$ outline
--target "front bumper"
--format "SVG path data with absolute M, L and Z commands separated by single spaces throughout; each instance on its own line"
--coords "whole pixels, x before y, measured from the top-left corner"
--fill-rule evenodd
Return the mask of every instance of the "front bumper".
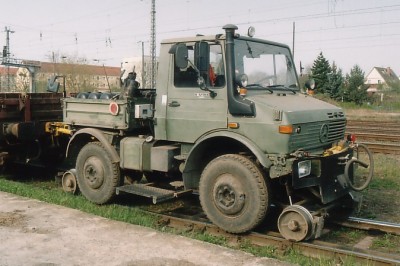
M 321 198 L 321 202 L 325 204 L 329 203 L 349 193 L 349 187 L 344 175 L 345 169 L 345 165 L 348 159 L 352 157 L 353 152 L 351 148 L 348 148 L 339 153 L 325 156 L 315 157 L 307 157 L 296 159 L 292 165 L 292 187 L 294 190 L 309 187 L 318 187 Z M 309 175 L 301 177 L 299 174 L 299 162 L 301 167 L 307 160 L 311 161 L 311 172 Z

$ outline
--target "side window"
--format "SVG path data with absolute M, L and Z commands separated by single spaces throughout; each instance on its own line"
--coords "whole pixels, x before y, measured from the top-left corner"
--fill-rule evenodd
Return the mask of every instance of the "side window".
M 197 80 L 198 75 L 196 70 L 193 67 L 191 63 L 190 62 L 186 68 L 179 68 L 175 66 L 174 73 L 174 85 L 177 87 L 198 87 Z M 188 49 L 188 60 L 193 63 L 194 61 L 194 45 L 187 45 Z
M 208 55 L 210 64 L 207 73 L 201 73 L 206 83 L 207 87 L 223 87 L 225 84 L 225 76 L 223 59 L 221 46 L 216 44 L 210 44 L 210 52 Z M 199 88 L 197 81 L 199 73 L 196 69 L 192 64 L 196 61 L 194 57 L 196 51 L 194 51 L 196 45 L 192 44 L 188 44 L 188 58 L 190 62 L 186 68 L 182 69 L 175 67 L 174 72 L 174 83 L 175 87 L 186 87 Z
M 221 46 L 217 44 L 213 45 L 210 45 L 210 64 L 209 77 L 210 87 L 223 87 L 225 84 L 225 77 L 224 62 L 222 54 Z

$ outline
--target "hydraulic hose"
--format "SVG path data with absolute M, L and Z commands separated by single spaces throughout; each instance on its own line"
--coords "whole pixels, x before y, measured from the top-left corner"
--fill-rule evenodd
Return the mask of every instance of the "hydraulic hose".
M 372 179 L 373 174 L 374 170 L 374 164 L 373 157 L 371 152 L 367 147 L 366 145 L 362 144 L 357 144 L 357 153 L 359 153 L 360 148 L 366 152 L 368 156 L 369 160 L 369 164 L 358 159 L 358 156 L 353 158 L 347 162 L 345 166 L 345 170 L 344 174 L 348 184 L 353 191 L 361 191 L 368 187 Z M 369 171 L 365 181 L 362 186 L 356 186 L 350 178 L 349 174 L 350 168 L 355 163 L 359 164 L 361 167 L 368 168 L 369 166 Z

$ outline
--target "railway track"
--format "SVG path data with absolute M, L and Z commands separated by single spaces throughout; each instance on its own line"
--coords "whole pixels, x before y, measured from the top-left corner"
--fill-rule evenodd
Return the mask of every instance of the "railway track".
M 361 141 L 358 142 L 361 143 L 366 144 L 371 151 L 375 153 L 392 154 L 396 154 L 394 155 L 400 154 L 400 146 L 399 144 L 391 143 L 382 143 L 366 142 L 361 140 Z
M 336 244 L 320 240 L 316 240 L 305 242 L 291 242 L 281 237 L 279 233 L 273 231 L 257 232 L 251 232 L 247 234 L 236 235 L 228 233 L 222 230 L 209 222 L 200 215 L 186 215 L 170 213 L 166 214 L 155 213 L 160 217 L 159 223 L 172 228 L 187 231 L 196 231 L 205 232 L 211 235 L 225 238 L 228 243 L 240 246 L 241 243 L 250 243 L 257 246 L 270 246 L 274 247 L 283 253 L 289 249 L 293 249 L 300 252 L 306 256 L 318 259 L 324 258 L 337 261 L 340 265 L 344 262 L 358 263 L 360 265 L 400 265 L 400 255 L 391 254 L 368 250 L 368 249 Z M 382 222 L 375 223 L 364 219 L 353 218 L 342 222 L 342 226 L 346 226 L 363 230 L 374 230 L 382 232 L 395 232 L 396 235 L 400 234 L 400 225 L 390 224 Z
M 346 227 L 356 229 L 371 231 L 379 231 L 379 232 L 391 234 L 400 236 L 400 224 L 391 223 L 382 221 L 378 221 L 367 219 L 353 217 L 349 217 L 349 218 L 343 221 L 335 221 L 335 224 Z
M 377 125 L 381 125 L 387 127 L 400 129 L 400 126 L 398 122 L 393 121 L 381 121 L 363 120 L 348 120 L 347 126 L 353 126 L 372 127 L 376 127 Z
M 359 143 L 366 144 L 374 153 L 393 154 L 400 154 L 400 123 L 396 122 L 369 121 L 363 121 L 349 120 L 347 124 L 346 133 L 351 133 L 356 135 Z

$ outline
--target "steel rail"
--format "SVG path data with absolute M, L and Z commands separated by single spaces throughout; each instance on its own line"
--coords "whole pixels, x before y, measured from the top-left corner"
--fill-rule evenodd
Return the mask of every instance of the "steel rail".
M 399 135 L 400 133 L 400 129 L 396 128 L 387 127 L 377 125 L 379 126 L 371 127 L 361 127 L 347 126 L 346 129 L 346 133 L 352 133 L 357 135 L 358 133 L 356 132 L 364 132 L 380 134 L 384 133 L 387 134 Z
M 398 122 L 384 121 L 380 121 L 362 120 L 348 120 L 347 123 L 348 126 L 352 126 L 357 127 L 355 126 L 362 127 L 372 127 L 383 126 L 387 127 L 396 128 L 400 129 L 400 126 Z
M 375 153 L 396 154 L 400 154 L 400 145 L 392 143 L 377 143 L 361 141 L 360 143 L 367 145 L 367 147 Z
M 188 231 L 197 230 L 201 232 L 205 232 L 214 236 L 225 237 L 229 244 L 238 246 L 245 240 L 250 241 L 252 244 L 260 246 L 272 246 L 276 247 L 280 250 L 285 251 L 291 248 L 300 251 L 303 255 L 319 259 L 322 257 L 329 259 L 337 259 L 341 261 L 348 261 L 371 265 L 400 265 L 400 256 L 350 247 L 346 247 L 340 245 L 317 240 L 306 242 L 291 242 L 281 237 L 279 233 L 273 232 L 259 233 L 253 232 L 237 235 L 228 233 L 209 222 L 193 220 L 191 216 L 183 215 L 177 217 L 170 215 L 150 212 L 160 217 L 159 224 L 177 229 L 181 229 Z
M 378 133 L 360 132 L 350 132 L 353 134 L 357 137 L 358 140 L 363 139 L 371 139 L 381 141 L 400 141 L 400 134 L 394 135 L 396 134 L 382 134 Z M 349 131 L 348 133 L 350 133 Z
M 334 223 L 343 226 L 355 229 L 358 229 L 371 231 L 373 230 L 381 232 L 386 233 L 392 234 L 400 236 L 400 224 L 393 223 L 381 221 L 377 221 L 368 219 L 354 217 L 350 217 L 346 220 L 340 221 L 334 221 Z

